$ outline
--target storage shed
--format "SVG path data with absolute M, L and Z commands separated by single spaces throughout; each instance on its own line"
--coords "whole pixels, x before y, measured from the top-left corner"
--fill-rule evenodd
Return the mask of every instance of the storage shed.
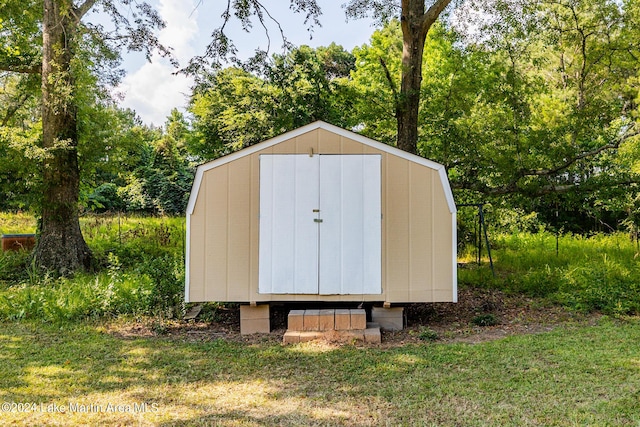
M 457 302 L 456 247 L 456 208 L 445 170 L 442 165 L 332 125 L 319 121 L 249 147 L 198 167 L 187 210 L 186 265 L 186 302 L 243 302 L 255 304 L 270 302 L 377 302 L 385 304 L 423 302 Z

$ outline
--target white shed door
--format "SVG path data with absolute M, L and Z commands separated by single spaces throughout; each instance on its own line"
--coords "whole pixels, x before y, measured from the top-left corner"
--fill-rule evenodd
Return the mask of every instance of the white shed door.
M 318 224 L 313 220 L 318 217 L 314 210 L 318 209 L 319 191 L 318 181 L 319 165 L 317 157 L 312 157 L 301 155 L 261 155 L 260 160 L 259 286 L 259 293 L 283 293 L 318 294 Z
M 381 202 L 380 155 L 261 155 L 260 160 L 260 206 L 259 293 L 292 294 L 381 294 Z

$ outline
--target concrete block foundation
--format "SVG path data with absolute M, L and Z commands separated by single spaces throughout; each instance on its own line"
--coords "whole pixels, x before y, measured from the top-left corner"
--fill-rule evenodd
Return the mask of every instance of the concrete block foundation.
M 240 331 L 242 335 L 245 335 L 257 333 L 270 333 L 270 315 L 269 304 L 259 305 L 254 306 L 248 305 L 240 305 Z
M 403 307 L 393 307 L 389 308 L 379 307 L 372 307 L 372 321 L 380 325 L 380 329 L 391 331 L 399 331 L 404 329 L 404 318 Z
M 366 322 L 366 311 L 362 309 L 331 309 L 313 310 L 290 310 L 288 317 L 288 329 L 284 335 L 283 344 L 291 344 L 309 341 L 316 339 L 325 339 L 331 341 L 359 341 L 369 343 L 381 343 L 380 328 L 378 324 Z

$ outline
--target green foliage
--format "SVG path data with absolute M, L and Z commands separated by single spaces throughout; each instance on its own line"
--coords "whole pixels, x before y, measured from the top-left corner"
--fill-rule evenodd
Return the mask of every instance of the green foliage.
M 471 323 L 477 326 L 484 327 L 494 326 L 498 324 L 498 321 L 494 314 L 487 313 L 485 314 L 481 314 L 477 315 L 472 318 Z
M 41 28 L 38 24 L 42 15 L 42 5 L 40 1 L 34 0 L 3 0 L 0 12 L 0 32 L 4 40 L 0 44 L 0 64 L 29 67 L 36 66 L 40 60 L 41 56 L 40 48 L 42 44 Z
M 2 254 L 0 258 L 0 283 L 6 282 L 7 283 L 14 283 L 27 278 L 27 274 L 30 254 L 26 251 L 9 251 Z
M 186 146 L 185 138 L 187 125 L 182 115 L 174 110 L 167 124 L 167 132 L 160 140 L 156 141 L 150 164 L 139 166 L 136 175 L 142 180 L 145 193 L 149 202 L 148 208 L 157 213 L 171 215 L 182 214 L 186 209 L 194 174 L 193 167 L 186 157 Z
M 390 144 L 395 143 L 397 126 L 395 116 L 395 107 L 394 90 L 396 91 L 401 72 L 402 41 L 400 23 L 394 20 L 383 28 L 374 32 L 368 45 L 354 48 L 353 53 L 355 57 L 356 68 L 352 74 L 353 81 L 352 86 L 357 94 L 354 107 L 356 111 L 355 116 L 358 120 L 360 132 L 369 137 Z M 391 83 L 387 78 L 387 71 L 391 79 Z
M 138 268 L 140 274 L 150 278 L 153 285 L 150 294 L 150 306 L 164 317 L 173 318 L 179 318 L 183 315 L 184 283 L 185 272 L 183 259 L 169 255 L 158 258 L 148 258 L 143 261 Z
M 638 209 L 633 202 L 638 192 L 638 74 L 637 64 L 639 28 L 632 18 L 637 15 L 637 2 L 625 2 L 581 0 L 570 2 L 521 2 L 516 5 L 508 2 L 481 2 L 486 23 L 473 24 L 481 29 L 474 34 L 465 34 L 458 26 L 434 25 L 428 35 L 424 50 L 418 142 L 419 154 L 445 164 L 458 202 L 489 201 L 508 210 L 538 213 L 538 220 L 547 226 L 575 233 L 616 230 L 624 218 Z M 352 87 L 358 95 L 355 106 L 361 132 L 383 142 L 394 143 L 396 130 L 394 102 L 398 92 L 402 49 L 400 23 L 393 20 L 372 35 L 369 43 L 353 50 L 356 60 Z
M 349 128 L 355 124 L 351 114 L 354 95 L 349 85 L 350 74 L 354 66 L 354 57 L 339 46 L 333 44 L 328 47 L 312 48 L 302 46 L 285 55 L 278 55 L 249 63 L 243 68 L 233 67 L 224 69 L 202 76 L 200 84 L 194 89 L 189 109 L 193 116 L 193 134 L 190 138 L 189 146 L 191 153 L 205 160 L 216 158 L 317 120 L 324 120 L 340 126 Z
M 39 114 L 39 106 L 36 99 L 39 89 L 39 81 L 32 76 L 17 76 L 9 74 L 0 74 L 0 159 L 0 192 L 4 195 L 0 201 L 0 209 L 27 209 L 35 204 L 41 180 L 38 173 L 39 151 L 37 147 L 41 138 L 42 129 L 40 123 L 32 119 Z
M 99 212 L 111 211 L 115 212 L 124 210 L 125 205 L 118 191 L 118 187 L 113 183 L 106 183 L 101 185 L 90 194 L 86 203 L 88 208 L 94 211 Z
M 0 256 L 0 320 L 35 320 L 58 323 L 124 315 L 155 315 L 164 318 L 175 318 L 182 315 L 184 287 L 184 265 L 183 261 L 184 237 L 183 218 L 159 218 L 92 216 L 81 219 L 81 224 L 84 234 L 95 253 L 100 271 L 94 274 L 79 274 L 72 278 L 56 278 L 42 274 L 33 266 L 26 252 L 3 252 Z M 23 232 L 35 224 L 25 215 L 15 215 L 2 214 L 0 226 L 3 232 Z
M 174 109 L 163 131 L 142 126 L 132 111 L 109 108 L 100 112 L 94 110 L 95 115 L 105 121 L 103 128 L 94 122 L 94 139 L 91 145 L 101 148 L 92 148 L 83 156 L 82 205 L 94 212 L 121 211 L 166 215 L 182 214 L 186 208 L 194 173 L 193 163 L 188 160 L 187 141 L 189 134 L 188 124 L 181 113 Z M 85 148 L 90 148 L 90 144 L 85 144 Z
M 41 320 L 47 322 L 63 323 L 107 316 L 116 316 L 122 314 L 145 314 L 149 312 L 149 297 L 151 285 L 148 279 L 143 276 L 137 277 L 113 277 L 103 274 L 95 276 L 87 276 L 81 275 L 71 279 L 43 280 L 38 284 L 24 284 L 20 286 L 9 288 L 8 295 L 3 295 L 0 301 L 0 315 L 3 319 L 14 320 Z
M 497 277 L 493 277 L 488 269 L 486 256 L 482 267 L 472 267 L 471 263 L 465 268 L 459 270 L 459 282 L 465 286 L 483 286 L 501 289 L 508 292 L 520 293 L 554 303 L 558 303 L 580 311 L 590 312 L 597 311 L 611 315 L 640 314 L 640 267 L 637 262 L 638 249 L 626 234 L 618 233 L 609 235 L 599 234 L 589 237 L 565 234 L 557 237 L 553 234 L 542 231 L 538 233 L 513 233 L 492 235 L 494 261 Z

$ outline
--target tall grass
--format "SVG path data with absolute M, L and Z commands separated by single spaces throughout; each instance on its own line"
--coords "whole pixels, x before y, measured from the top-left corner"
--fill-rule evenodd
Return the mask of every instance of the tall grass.
M 28 234 L 35 233 L 37 224 L 36 222 L 36 218 L 32 215 L 24 213 L 14 213 L 4 212 L 0 214 L 0 234 L 22 234 L 26 233 Z
M 496 272 L 495 279 L 491 274 L 486 263 L 480 268 L 462 269 L 459 274 L 460 282 L 465 285 L 491 287 L 545 299 L 582 311 L 599 311 L 612 315 L 640 314 L 640 269 L 637 246 L 624 233 L 600 234 L 588 237 L 570 234 L 559 236 L 543 231 L 536 233 L 518 233 L 492 235 L 492 251 Z M 468 248 L 466 253 L 473 252 Z
M 91 274 L 79 274 L 72 278 L 52 278 L 37 271 L 26 252 L 7 252 L 0 254 L 0 319 L 39 319 L 49 322 L 59 322 L 106 316 L 146 314 L 173 317 L 180 317 L 183 306 L 184 270 L 184 218 L 147 218 L 132 216 L 93 216 L 81 219 L 82 230 L 96 258 L 96 271 Z M 461 268 L 458 275 L 461 286 L 498 288 L 508 292 L 524 294 L 554 304 L 561 304 L 583 312 L 600 311 L 606 314 L 621 315 L 640 313 L 640 269 L 637 245 L 623 233 L 587 237 L 570 234 L 559 236 L 543 231 L 535 233 L 520 232 L 490 235 L 496 276 L 492 275 L 485 258 L 483 266 L 475 266 L 475 248 L 467 247 L 460 251 L 460 262 L 466 262 L 466 268 Z M 22 233 L 35 231 L 36 220 L 25 214 L 1 214 L 0 219 L 0 233 Z
M 50 322 L 66 322 L 108 316 L 131 315 L 159 315 L 163 317 L 179 317 L 182 310 L 184 283 L 184 222 L 183 218 L 120 216 L 90 216 L 81 219 L 82 232 L 95 255 L 95 272 L 78 274 L 71 278 L 54 278 L 39 271 L 32 262 L 28 252 L 3 252 L 0 256 L 0 320 L 13 320 L 34 319 Z M 1 214 L 0 219 L 0 231 L 5 234 L 34 232 L 36 221 L 26 214 Z

